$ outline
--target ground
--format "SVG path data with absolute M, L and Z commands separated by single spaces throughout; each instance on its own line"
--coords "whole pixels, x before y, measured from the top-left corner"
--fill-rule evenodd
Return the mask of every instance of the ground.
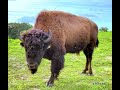
M 92 64 L 93 72 L 94 76 L 88 76 L 84 74 L 81 74 L 81 73 L 85 66 L 86 59 L 82 51 L 80 54 L 81 55 L 71 54 L 66 54 L 65 57 L 65 66 L 63 70 L 61 72 L 59 78 L 59 80 L 55 81 L 55 85 L 52 87 L 46 87 L 46 83 L 48 80 L 50 76 L 50 61 L 43 59 L 40 66 L 39 65 L 38 71 L 36 74 L 32 75 L 28 69 L 27 65 L 26 65 L 24 48 L 20 46 L 20 42 L 18 39 L 14 40 L 12 39 L 8 39 L 8 62 L 8 89 L 11 90 L 112 90 L 112 32 L 99 32 L 99 41 L 100 43 L 98 47 L 94 50 Z

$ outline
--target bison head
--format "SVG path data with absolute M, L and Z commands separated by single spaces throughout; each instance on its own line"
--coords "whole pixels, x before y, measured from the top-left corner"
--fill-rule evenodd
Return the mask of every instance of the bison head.
M 28 67 L 32 74 L 36 73 L 39 63 L 40 65 L 41 60 L 43 57 L 48 47 L 49 47 L 52 35 L 52 34 L 49 29 L 49 32 L 45 32 L 41 30 L 35 29 L 31 29 L 33 30 L 30 30 L 23 34 L 20 39 L 22 42 L 20 43 L 22 47 L 23 46 L 25 49 L 26 55 L 26 59 Z

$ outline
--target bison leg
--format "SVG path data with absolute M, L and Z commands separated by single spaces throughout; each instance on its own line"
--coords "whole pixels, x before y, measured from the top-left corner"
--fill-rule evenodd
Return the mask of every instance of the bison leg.
M 54 54 L 55 57 L 51 60 L 51 75 L 49 80 L 47 84 L 47 86 L 52 86 L 54 84 L 54 80 L 56 80 L 58 76 L 60 71 L 64 66 L 64 55 L 55 56 Z
M 86 73 L 87 69 L 88 71 L 88 75 L 92 75 L 92 67 L 91 66 L 92 56 L 94 49 L 91 45 L 88 45 L 86 49 L 83 51 L 86 57 L 86 64 L 85 68 L 82 73 Z
M 86 72 L 88 69 L 88 63 L 89 65 L 88 59 L 86 53 L 86 51 L 84 51 L 84 53 L 86 56 L 86 63 L 85 68 L 82 73 L 85 74 L 86 74 Z

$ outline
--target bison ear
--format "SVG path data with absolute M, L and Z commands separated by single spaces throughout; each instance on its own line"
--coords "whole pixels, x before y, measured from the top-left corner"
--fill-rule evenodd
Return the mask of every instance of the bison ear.
M 24 47 L 24 43 L 22 42 L 19 44 L 23 47 Z

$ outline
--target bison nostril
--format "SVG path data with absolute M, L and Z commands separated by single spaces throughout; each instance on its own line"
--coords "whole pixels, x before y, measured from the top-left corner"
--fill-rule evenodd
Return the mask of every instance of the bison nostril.
M 27 64 L 29 69 L 36 69 L 37 68 L 37 64 L 35 63 L 33 64 Z
M 29 66 L 30 69 L 31 67 L 31 69 L 35 67 L 33 66 Z

